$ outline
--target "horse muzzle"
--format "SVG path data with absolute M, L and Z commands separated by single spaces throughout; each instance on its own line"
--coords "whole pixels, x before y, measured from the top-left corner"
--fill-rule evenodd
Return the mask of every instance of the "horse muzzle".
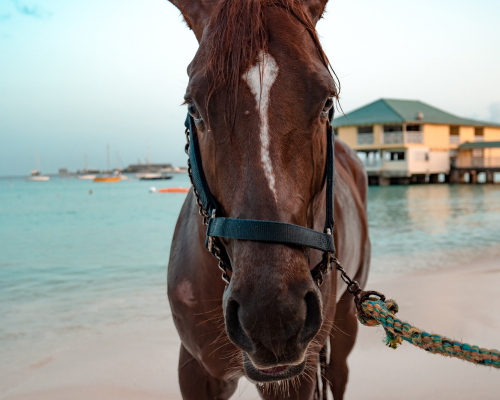
M 269 290 L 263 289 L 255 291 L 237 290 L 231 291 L 232 283 L 225 292 L 224 311 L 226 331 L 229 338 L 242 352 L 244 366 L 247 377 L 256 382 L 269 382 L 292 378 L 302 373 L 305 369 L 307 358 L 307 352 L 313 339 L 317 334 L 322 324 L 322 305 L 320 292 L 311 280 L 310 284 L 304 284 L 288 288 L 285 292 L 277 294 L 278 290 Z

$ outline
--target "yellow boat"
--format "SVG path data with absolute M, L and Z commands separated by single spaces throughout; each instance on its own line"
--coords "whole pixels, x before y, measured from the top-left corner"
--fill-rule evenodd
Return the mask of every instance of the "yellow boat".
M 94 182 L 118 182 L 121 180 L 120 176 L 113 176 L 111 177 L 96 177 L 94 180 Z

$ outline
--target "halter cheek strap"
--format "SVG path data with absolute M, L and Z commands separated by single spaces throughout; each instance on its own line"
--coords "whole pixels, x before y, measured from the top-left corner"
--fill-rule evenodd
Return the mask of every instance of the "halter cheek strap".
M 323 275 L 332 269 L 332 260 L 336 251 L 332 234 L 334 226 L 334 162 L 334 136 L 331 121 L 333 117 L 333 107 L 329 113 L 329 121 L 327 125 L 326 193 L 326 219 L 323 233 L 298 225 L 280 222 L 255 220 L 237 219 L 220 217 L 220 208 L 211 193 L 203 170 L 196 126 L 192 117 L 188 114 L 185 123 L 188 140 L 186 151 L 189 156 L 188 169 L 194 191 L 201 214 L 204 218 L 204 223 L 207 227 L 206 247 L 217 259 L 225 282 L 229 284 L 229 277 L 227 271 L 232 271 L 230 260 L 224 247 L 218 238 L 222 237 L 233 239 L 276 243 L 295 246 L 307 247 L 323 251 L 323 260 L 310 271 L 315 282 L 320 286 L 323 281 Z

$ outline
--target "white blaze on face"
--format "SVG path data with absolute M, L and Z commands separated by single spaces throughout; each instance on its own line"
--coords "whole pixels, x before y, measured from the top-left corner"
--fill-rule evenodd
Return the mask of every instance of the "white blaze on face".
M 270 137 L 269 133 L 268 110 L 270 98 L 270 90 L 277 77 L 279 68 L 273 57 L 269 54 L 261 52 L 259 57 L 259 61 L 246 72 L 243 77 L 248 84 L 256 100 L 256 108 L 259 113 L 260 119 L 261 160 L 264 171 L 267 181 L 276 201 L 275 178 L 272 169 L 272 164 L 269 152 Z

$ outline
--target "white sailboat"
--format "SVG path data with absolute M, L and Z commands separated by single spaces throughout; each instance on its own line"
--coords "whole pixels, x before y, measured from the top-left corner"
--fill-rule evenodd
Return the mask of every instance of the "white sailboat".
M 85 173 L 77 176 L 77 179 L 84 180 L 93 180 L 97 177 L 96 176 L 95 174 L 89 174 L 87 173 L 88 169 L 88 164 L 87 155 L 85 155 Z
M 138 173 L 135 174 L 135 178 L 141 180 L 165 180 L 173 178 L 173 175 L 168 174 L 164 173 L 166 171 L 161 171 L 153 172 L 151 171 L 150 154 L 150 148 L 149 143 L 148 141 L 147 150 L 147 156 L 146 161 L 147 167 L 147 171 Z
M 121 172 L 120 165 L 120 160 L 119 153 L 118 150 L 116 154 L 117 156 L 117 167 L 116 171 L 118 171 L 120 177 L 121 178 L 119 179 L 123 181 L 128 180 L 128 176 L 122 174 Z
M 31 176 L 27 177 L 25 177 L 25 181 L 32 182 L 36 182 L 49 181 L 51 177 L 41 175 L 40 168 L 40 162 L 39 157 L 37 149 L 35 153 L 35 158 L 37 169 L 32 170 L 31 172 Z

